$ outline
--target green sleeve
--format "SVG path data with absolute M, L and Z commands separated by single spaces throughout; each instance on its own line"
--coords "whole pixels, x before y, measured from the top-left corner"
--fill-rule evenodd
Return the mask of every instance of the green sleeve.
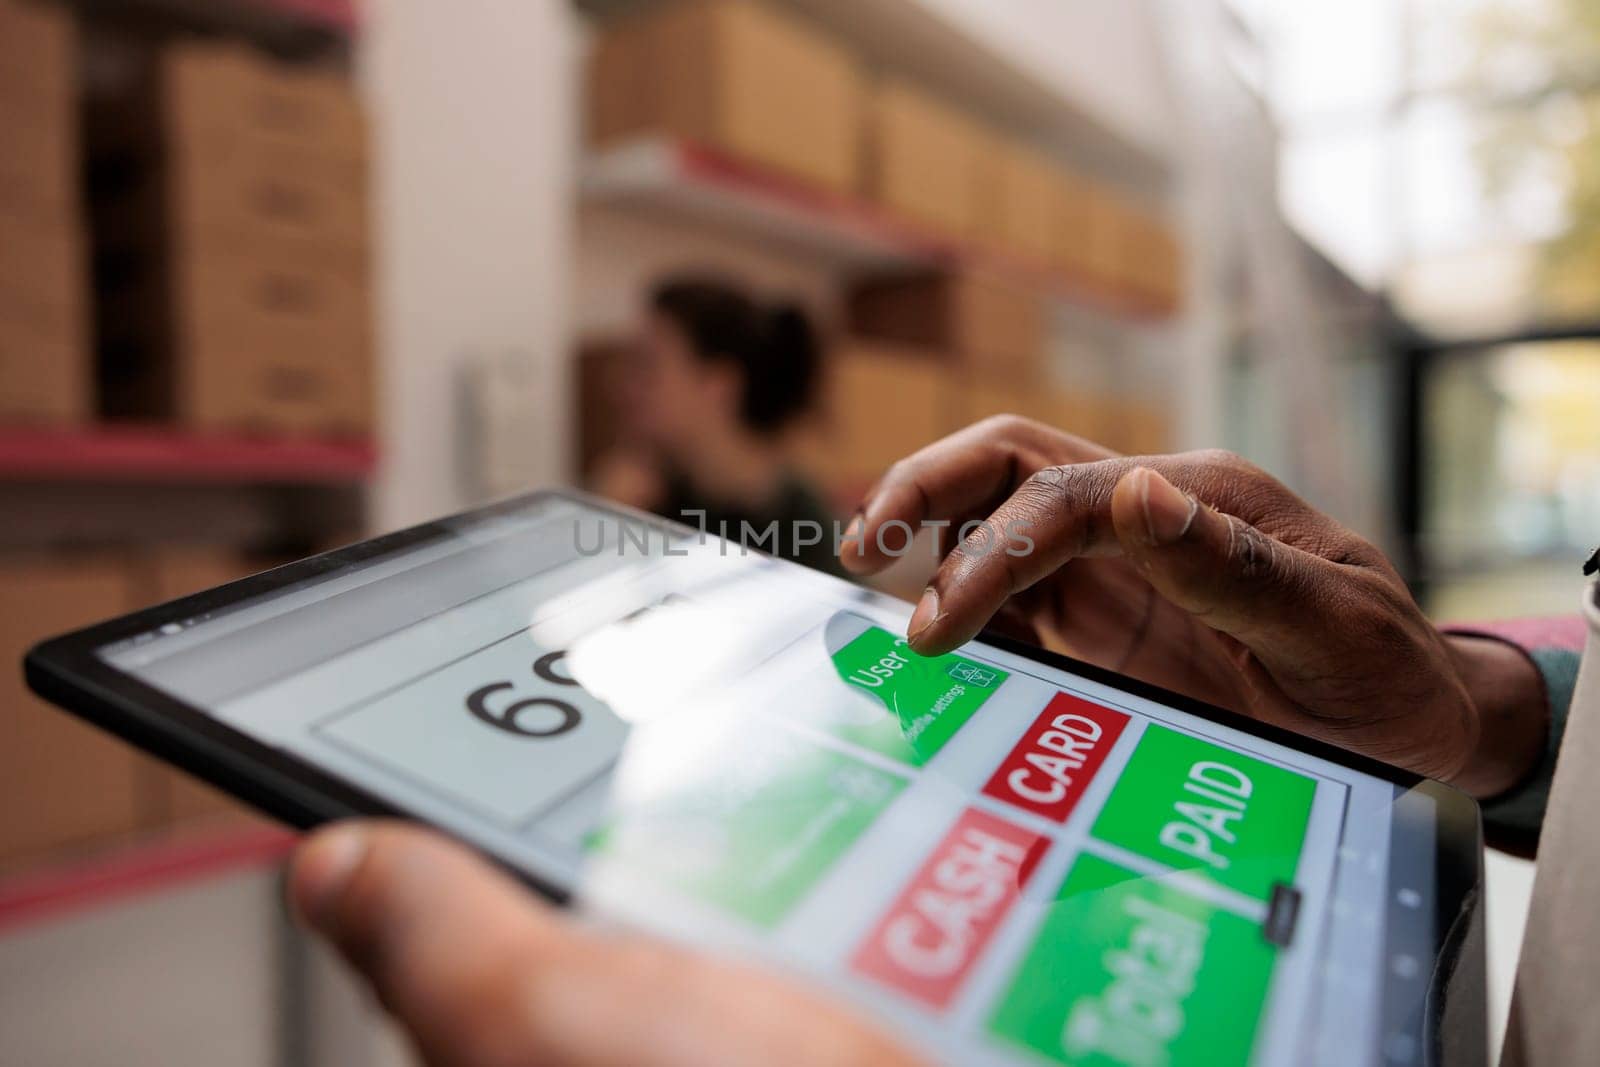
M 1541 760 L 1523 781 L 1506 792 L 1483 802 L 1481 806 L 1487 837 L 1491 844 L 1505 844 L 1517 851 L 1535 852 L 1574 691 L 1580 657 L 1578 652 L 1560 648 L 1535 647 L 1522 649 L 1538 669 L 1543 680 L 1549 707 L 1549 726 Z

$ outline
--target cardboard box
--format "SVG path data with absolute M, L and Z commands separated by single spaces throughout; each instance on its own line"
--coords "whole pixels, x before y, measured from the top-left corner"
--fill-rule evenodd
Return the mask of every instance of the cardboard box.
M 86 420 L 93 414 L 94 397 L 87 336 L 89 312 L 86 299 L 87 282 L 79 233 L 73 224 L 11 213 L 0 203 L 0 419 L 9 422 L 71 423 Z
M 184 387 L 185 407 L 180 415 L 186 422 L 203 428 L 242 430 L 248 432 L 343 436 L 363 436 L 371 432 L 373 421 L 370 363 L 356 347 L 336 348 L 318 343 L 312 334 L 297 348 L 292 331 L 283 331 L 262 339 L 241 331 L 229 341 L 226 334 L 219 334 L 214 344 L 232 348 L 236 355 L 230 363 L 212 359 L 194 364 Z
M 0 127 L 5 141 L 0 151 L 0 205 L 33 218 L 69 222 L 75 217 L 79 180 L 76 50 L 76 34 L 70 14 L 57 6 L 12 0 L 0 0 Z
M 1125 222 L 1125 235 L 1122 255 L 1121 278 L 1123 285 L 1158 311 L 1174 311 L 1181 299 L 1182 271 L 1180 247 L 1175 233 L 1164 220 L 1145 213 L 1131 212 Z
M 103 342 L 100 363 L 104 409 L 113 416 L 156 417 L 208 428 L 325 433 L 347 436 L 371 432 L 375 387 L 372 331 L 364 276 L 350 276 L 295 255 L 236 254 L 202 243 L 193 248 L 166 248 L 167 256 L 101 302 Z
M 228 146 L 247 144 L 259 149 L 279 148 L 349 161 L 365 161 L 369 135 L 364 111 L 347 77 L 298 66 L 285 66 L 243 46 L 201 42 L 167 45 L 162 58 L 162 129 L 176 142 L 193 143 L 204 142 Z
M 7 424 L 71 425 L 93 418 L 91 375 L 84 346 L 61 333 L 35 330 L 25 322 L 9 319 L 6 294 L 0 293 L 0 420 Z
M 1102 404 L 1104 427 L 1102 433 L 1106 446 L 1128 455 L 1160 454 L 1170 451 L 1173 445 L 1173 429 L 1171 415 L 1165 408 L 1152 404 L 1108 398 Z
M 980 162 L 985 139 L 976 124 L 960 112 L 902 81 L 890 80 L 880 84 L 873 91 L 869 123 L 867 165 L 869 195 L 886 208 L 907 219 L 955 237 L 968 238 L 982 235 L 980 222 L 984 204 Z
M 1054 263 L 1058 246 L 1056 233 L 1069 180 L 1062 170 L 1045 157 L 1015 142 L 992 137 L 977 164 L 975 231 L 984 242 L 1040 266 Z
M 26 0 L 0 0 L 0 97 L 38 99 L 70 94 L 76 55 L 76 33 L 70 13 L 57 5 Z
M 364 434 L 371 431 L 374 397 L 364 122 L 350 89 L 322 75 L 280 68 L 233 47 L 205 44 L 180 46 L 150 56 L 125 93 L 112 95 L 92 108 L 101 381 L 104 411 L 112 416 L 170 419 L 201 427 L 266 432 Z
M 665 9 L 629 19 L 607 29 L 591 56 L 588 72 L 589 135 L 597 146 L 641 134 L 663 134 L 701 142 L 755 163 L 835 191 L 853 191 L 859 185 L 863 89 L 862 72 L 848 51 L 789 16 L 754 0 L 680 0 Z
M 86 108 L 90 183 L 97 224 L 115 242 L 135 228 L 132 223 L 153 218 L 189 239 L 194 232 L 225 232 L 253 242 L 293 242 L 324 253 L 368 246 L 368 170 L 365 127 L 359 103 L 346 82 L 302 67 L 279 66 L 236 46 L 195 43 L 157 47 L 125 42 L 127 52 L 115 69 L 119 76 L 98 81 Z
M 33 218 L 67 223 L 75 221 L 79 214 L 80 168 L 75 113 L 72 100 L 29 101 L 0 95 L 0 130 L 4 130 L 4 150 L 0 152 L 0 204 Z
M 1162 310 L 1175 311 L 1184 301 L 1185 267 L 1182 243 L 1178 233 L 1168 224 L 1162 224 L 1153 232 L 1149 253 L 1152 272 L 1150 286 Z
M 1050 260 L 1053 266 L 1077 279 L 1093 278 L 1103 267 L 1097 258 L 1105 254 L 1096 243 L 1105 238 L 1095 232 L 1095 214 L 1100 204 L 1094 183 L 1081 175 L 1063 171 L 1057 174 L 1053 216 L 1047 231 L 1052 246 Z
M 5 308 L 0 323 L 22 321 L 35 332 L 78 337 L 86 322 L 88 281 L 85 257 L 85 237 L 79 224 L 39 218 L 12 209 L 12 205 L 0 201 L 0 307 Z
M 832 484 L 851 483 L 863 487 L 896 461 L 944 436 L 951 428 L 956 378 L 947 361 L 913 347 L 851 340 L 838 345 L 827 363 L 822 408 L 823 427 L 810 445 L 804 466 Z
M 1103 185 L 1087 184 L 1082 192 L 1086 206 L 1083 266 L 1088 276 L 1099 284 L 1126 290 L 1130 289 L 1127 269 L 1130 238 L 1135 216 L 1133 210 L 1123 198 Z
M 965 272 L 880 280 L 859 285 L 848 296 L 848 316 L 851 333 L 866 339 L 922 346 L 950 354 L 956 361 L 981 372 L 1009 379 L 1034 377 L 1042 361 L 1046 330 L 1044 302 L 1037 292 L 987 273 Z
M 344 259 L 353 250 L 364 256 L 370 240 L 368 165 L 362 146 L 321 135 L 315 123 L 294 123 L 260 132 L 238 95 L 208 84 L 211 66 L 191 67 L 190 61 L 208 54 L 192 46 L 153 55 L 140 54 L 149 70 L 98 92 L 89 110 L 90 183 L 100 241 L 114 245 L 130 239 L 149 240 L 172 233 L 187 241 L 199 233 L 229 235 L 236 244 L 290 246 Z M 240 107 L 231 126 L 219 122 L 224 106 Z M 290 134 L 304 125 L 309 135 L 297 141 Z M 191 109 L 203 112 L 204 121 L 188 116 Z M 293 83 L 290 74 L 277 74 L 279 82 Z M 298 75 L 320 84 L 321 75 Z M 345 89 L 346 104 L 356 106 Z
M 178 346 L 186 356 L 178 375 L 179 418 L 194 425 L 357 435 L 372 431 L 375 389 L 372 344 L 364 279 L 353 279 L 294 260 L 208 255 L 185 260 L 178 268 Z
M 366 250 L 370 240 L 369 204 L 366 167 L 361 162 L 278 146 L 241 141 L 181 141 L 172 146 L 162 179 L 174 229 L 180 234 L 230 233 L 255 243 L 283 242 L 345 250 Z
M 652 100 L 650 88 L 656 78 L 648 66 L 656 20 L 635 16 L 619 19 L 603 27 L 594 37 L 585 69 L 586 137 L 589 144 L 600 148 L 641 133 L 666 132 L 659 101 Z
M 1027 387 L 968 378 L 959 390 L 960 404 L 957 417 L 958 424 L 963 427 L 995 415 L 1012 414 L 1036 420 L 1058 430 L 1098 442 L 1103 422 L 1098 399 L 1063 389 L 1041 385 Z
M 28 694 L 18 664 L 26 650 L 39 639 L 130 610 L 135 599 L 126 565 L 110 559 L 63 558 L 0 561 L 0 658 L 12 666 L 0 676 L 0 864 L 9 864 L 54 850 L 97 843 L 149 824 L 150 799 L 141 786 L 147 781 L 148 765 L 133 749 Z
M 368 242 L 368 198 L 353 189 L 314 188 L 305 196 L 294 180 L 281 182 L 266 172 L 259 182 L 219 183 L 214 179 L 187 180 L 175 168 L 164 165 L 143 170 L 136 181 L 115 193 L 101 189 L 93 200 L 93 236 L 100 293 L 115 295 L 132 273 L 162 270 L 167 256 L 215 254 L 231 257 L 265 256 L 277 260 L 297 260 L 343 276 L 369 277 L 372 254 Z

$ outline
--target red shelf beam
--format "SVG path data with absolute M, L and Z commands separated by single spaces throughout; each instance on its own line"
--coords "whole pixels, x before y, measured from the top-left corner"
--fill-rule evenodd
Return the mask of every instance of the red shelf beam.
M 85 429 L 0 428 L 0 481 L 76 481 L 232 484 L 356 484 L 369 478 L 377 467 L 377 452 L 372 442 L 362 439 L 264 438 L 208 433 L 192 433 L 162 428 L 109 426 Z
M 107 854 L 0 876 L 0 933 L 92 909 L 127 902 L 144 895 L 243 870 L 261 868 L 281 863 L 298 839 L 292 832 L 273 826 L 261 825 L 123 846 Z

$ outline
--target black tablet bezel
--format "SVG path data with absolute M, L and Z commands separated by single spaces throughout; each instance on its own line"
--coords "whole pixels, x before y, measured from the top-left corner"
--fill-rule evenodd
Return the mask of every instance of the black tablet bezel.
M 556 499 L 599 510 L 621 519 L 694 535 L 693 529 L 571 490 L 539 490 L 291 563 L 235 582 L 88 627 L 40 643 L 25 656 L 26 683 L 41 697 L 300 830 L 351 816 L 414 818 L 413 814 L 383 798 L 257 740 L 112 666 L 97 653 L 106 646 L 175 622 L 237 607 L 255 598 L 333 576 L 386 556 L 459 535 L 461 529 Z M 1482 905 L 1482 830 L 1477 804 L 1453 788 L 1365 757 L 1093 665 L 986 631 L 977 640 L 994 647 L 1389 782 L 1398 792 L 1418 791 L 1434 804 L 1435 965 L 1432 979 L 1436 984 L 1448 977 L 1456 961 L 1447 959 L 1464 917 Z M 572 890 L 554 878 L 519 869 L 515 873 L 537 891 L 556 902 L 566 902 Z M 1422 1020 L 1430 1046 L 1437 1043 L 1436 1020 Z

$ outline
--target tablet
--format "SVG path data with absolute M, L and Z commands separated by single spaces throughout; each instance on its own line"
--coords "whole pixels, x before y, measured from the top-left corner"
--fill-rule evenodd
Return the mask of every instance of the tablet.
M 299 827 L 350 814 L 394 814 L 434 824 L 493 855 L 543 892 L 606 918 L 716 951 L 750 955 L 809 976 L 943 1062 L 967 1064 L 1394 1064 L 1482 1061 L 1481 849 L 1476 806 L 1454 790 L 1109 672 L 987 635 L 951 654 L 923 659 L 905 647 L 906 604 L 707 534 L 563 492 L 541 492 L 346 548 L 44 643 L 27 658 L 28 680 L 41 695 Z

